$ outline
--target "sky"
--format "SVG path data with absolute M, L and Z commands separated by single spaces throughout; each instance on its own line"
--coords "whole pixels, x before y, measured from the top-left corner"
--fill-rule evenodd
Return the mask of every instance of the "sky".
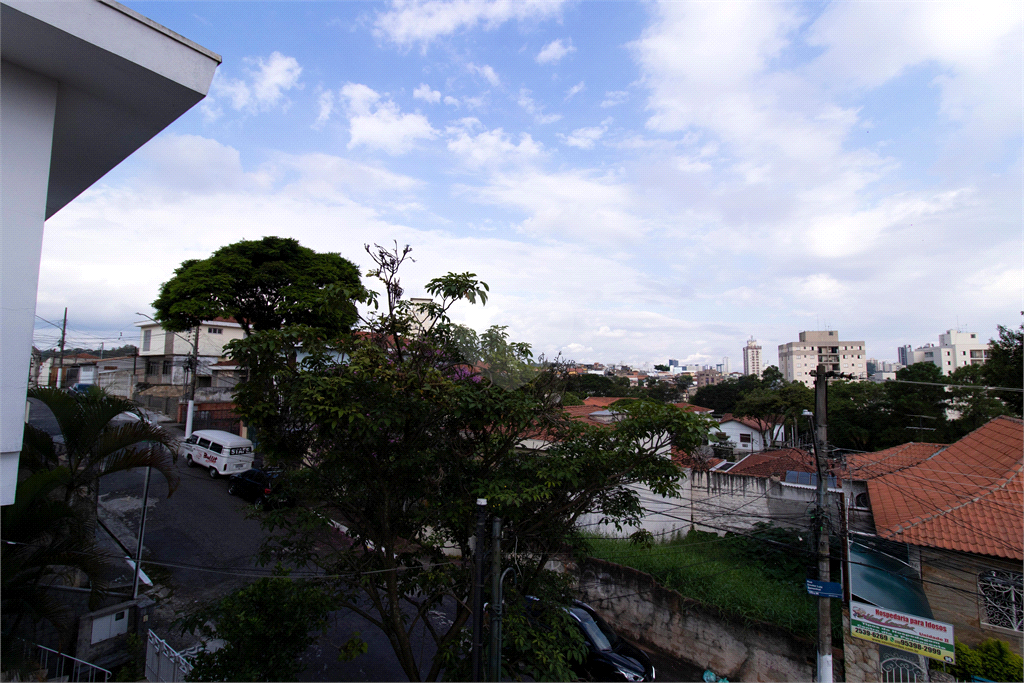
M 202 258 L 237 240 L 286 235 L 319 252 L 337 252 L 367 271 L 366 244 L 411 246 L 414 260 L 401 273 L 407 296 L 423 296 L 425 282 L 448 272 L 473 272 L 491 287 L 487 305 L 458 305 L 452 318 L 480 331 L 497 324 L 541 354 L 590 363 L 720 363 L 742 368 L 742 348 L 752 335 L 762 347 L 766 365 L 802 330 L 837 329 L 842 340 L 864 340 L 868 357 L 895 360 L 897 346 L 933 342 L 949 328 L 996 336 L 996 325 L 1018 326 L 1023 309 L 1022 164 L 1024 5 L 1018 2 L 561 2 L 554 0 L 343 2 L 122 2 L 223 57 L 207 98 L 46 222 L 37 303 L 36 346 L 54 346 L 65 306 L 71 346 L 138 344 L 137 323 L 181 261 Z

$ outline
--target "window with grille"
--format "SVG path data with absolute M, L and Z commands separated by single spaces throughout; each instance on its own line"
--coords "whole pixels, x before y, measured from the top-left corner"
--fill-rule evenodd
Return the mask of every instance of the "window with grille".
M 979 594 L 983 602 L 982 622 L 987 625 L 1018 631 L 1024 630 L 1024 583 L 1024 574 L 1019 572 L 996 570 L 989 570 L 978 575 Z
M 162 375 L 170 375 L 172 371 L 172 366 L 173 360 L 164 360 L 162 364 Z

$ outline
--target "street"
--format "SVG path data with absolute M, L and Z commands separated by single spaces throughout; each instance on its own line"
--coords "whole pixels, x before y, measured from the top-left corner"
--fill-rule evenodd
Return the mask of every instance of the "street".
M 257 519 L 249 517 L 254 508 L 227 493 L 227 479 L 212 480 L 203 468 L 188 468 L 184 458 L 179 458 L 174 469 L 180 478 L 179 486 L 170 497 L 164 476 L 153 470 L 150 483 L 144 539 L 144 568 L 156 584 L 149 594 L 158 601 L 150 627 L 178 651 L 197 643 L 197 638 L 172 629 L 172 622 L 183 613 L 204 602 L 215 600 L 271 572 L 269 567 L 260 567 L 255 558 L 267 535 Z M 299 680 L 384 681 L 407 679 L 386 636 L 377 627 L 351 611 L 332 612 L 327 632 L 302 656 L 306 667 Z M 109 475 L 100 484 L 100 518 L 115 518 L 108 525 L 120 544 L 134 552 L 140 525 L 146 470 L 138 469 Z M 651 654 L 660 680 L 700 680 L 701 671 L 673 659 Z M 60 432 L 50 410 L 32 398 L 29 423 L 54 435 Z M 348 662 L 337 661 L 338 648 L 356 633 L 368 644 L 368 652 Z M 414 634 L 413 646 L 427 670 L 435 646 L 423 627 Z M 164 423 L 161 427 L 178 439 L 185 435 L 176 425 Z M 431 614 L 437 627 L 451 617 L 441 613 L 450 609 Z M 122 581 L 131 574 L 120 561 L 115 563 Z M 107 546 L 117 553 L 113 543 Z

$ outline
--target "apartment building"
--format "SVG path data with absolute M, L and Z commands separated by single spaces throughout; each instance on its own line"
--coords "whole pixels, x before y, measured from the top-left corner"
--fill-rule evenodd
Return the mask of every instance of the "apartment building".
M 976 333 L 948 330 L 943 334 L 939 334 L 939 345 L 929 344 L 907 352 L 908 365 L 923 362 L 930 362 L 938 366 L 945 376 L 949 376 L 959 367 L 981 364 L 988 360 L 990 352 L 990 343 L 981 340 Z
M 742 350 L 743 358 L 743 375 L 754 375 L 760 378 L 762 371 L 762 358 L 761 353 L 762 347 L 758 345 L 755 339 L 751 336 L 746 345 Z
M 820 364 L 824 364 L 827 370 L 850 374 L 859 379 L 867 378 L 865 341 L 842 341 L 837 330 L 824 331 L 804 331 L 799 333 L 799 341 L 786 343 L 778 346 L 779 368 L 787 381 L 799 381 L 812 388 L 815 378 L 809 373 Z

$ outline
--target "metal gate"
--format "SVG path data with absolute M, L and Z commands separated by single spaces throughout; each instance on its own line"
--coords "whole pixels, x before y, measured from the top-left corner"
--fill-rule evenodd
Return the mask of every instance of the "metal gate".
M 927 665 L 922 657 L 918 655 L 882 645 L 879 647 L 880 669 L 880 678 L 883 683 L 911 683 L 928 681 Z

